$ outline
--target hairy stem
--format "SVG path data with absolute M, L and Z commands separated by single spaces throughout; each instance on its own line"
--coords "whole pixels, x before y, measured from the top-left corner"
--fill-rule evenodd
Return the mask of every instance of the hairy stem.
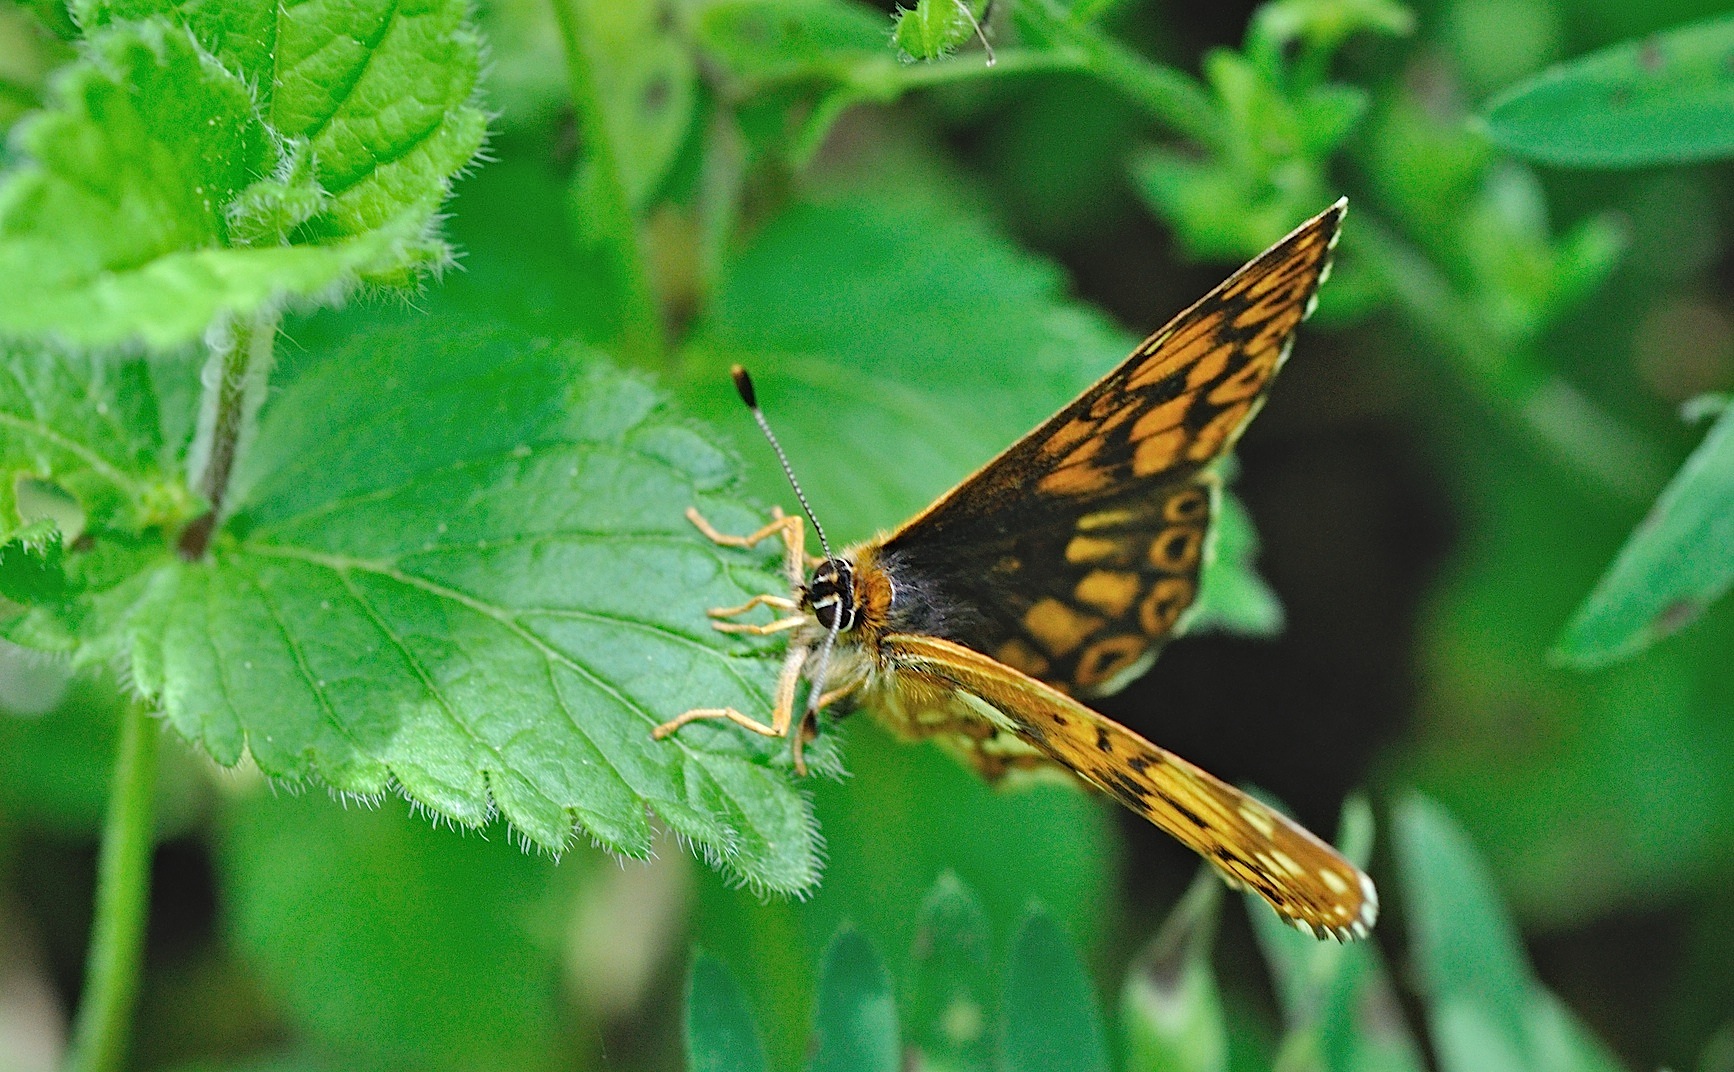
M 67 1068 L 73 1072 L 111 1072 L 122 1067 L 129 1028 L 139 983 L 152 844 L 154 799 L 160 731 L 141 700 L 126 706 L 101 845 L 92 937 L 83 992 Z
M 629 357 L 643 364 L 660 364 L 665 353 L 662 322 L 633 211 L 627 195 L 598 83 L 594 55 L 588 50 L 591 37 L 587 4 L 590 0 L 551 0 L 560 28 L 566 55 L 569 87 L 578 118 L 584 149 L 595 172 L 589 208 L 596 214 L 588 223 L 604 243 L 621 296 L 622 330 L 621 341 Z
M 189 475 L 191 486 L 210 504 L 207 512 L 189 525 L 179 537 L 179 551 L 188 561 L 203 557 L 216 526 L 221 519 L 236 461 L 250 438 L 273 360 L 278 315 L 271 311 L 246 322 L 228 322 L 213 328 L 207 337 L 210 354 L 202 374 L 203 389 L 198 430 L 190 452 Z

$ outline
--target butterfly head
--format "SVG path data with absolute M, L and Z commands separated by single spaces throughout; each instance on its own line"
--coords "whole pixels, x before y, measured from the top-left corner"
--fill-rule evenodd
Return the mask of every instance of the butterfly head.
M 802 608 L 810 611 L 824 629 L 847 632 L 856 625 L 860 609 L 856 594 L 855 567 L 848 559 L 834 557 L 824 559 L 816 568 L 801 594 Z

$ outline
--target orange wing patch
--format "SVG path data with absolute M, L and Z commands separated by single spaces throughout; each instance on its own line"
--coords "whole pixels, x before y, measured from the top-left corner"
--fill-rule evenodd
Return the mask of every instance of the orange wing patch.
M 968 648 L 933 637 L 893 634 L 883 640 L 883 652 L 899 673 L 898 690 L 912 696 L 943 697 L 947 685 L 986 702 L 989 713 L 955 697 L 935 705 L 941 711 L 928 723 L 905 719 L 898 727 L 911 736 L 943 734 L 942 740 L 992 776 L 1045 759 L 1067 769 L 1157 825 L 1209 860 L 1232 885 L 1253 890 L 1291 923 L 1316 935 L 1345 941 L 1368 934 L 1379 912 L 1376 891 L 1371 881 L 1330 846 L 1273 809 L 1057 691 Z

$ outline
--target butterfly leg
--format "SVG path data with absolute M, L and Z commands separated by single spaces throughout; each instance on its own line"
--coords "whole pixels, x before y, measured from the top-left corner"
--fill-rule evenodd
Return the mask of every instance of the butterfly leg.
M 793 590 L 801 587 L 805 580 L 805 570 L 809 557 L 805 554 L 804 523 L 800 516 L 786 515 L 780 507 L 774 507 L 772 513 L 773 520 L 755 532 L 742 536 L 721 533 L 704 518 L 695 507 L 688 507 L 686 517 L 706 537 L 719 545 L 750 549 L 772 535 L 781 535 L 785 549 L 784 571 Z
M 721 632 L 765 636 L 795 628 L 807 623 L 810 619 L 805 615 L 794 615 L 761 625 L 736 623 L 720 621 L 713 622 L 713 629 Z
M 722 718 L 760 735 L 783 739 L 790 735 L 795 694 L 803 666 L 809 652 L 808 646 L 794 643 L 786 654 L 776 688 L 771 721 L 768 725 L 732 708 L 701 708 L 689 710 L 653 729 L 652 737 L 660 740 L 672 734 L 688 723 L 705 719 Z M 807 770 L 798 745 L 792 750 L 796 774 L 805 777 Z
M 738 607 L 728 608 L 714 608 L 707 611 L 709 617 L 721 619 L 738 617 L 761 605 L 784 611 L 795 611 L 800 606 L 796 600 L 786 597 L 762 594 L 754 597 Z

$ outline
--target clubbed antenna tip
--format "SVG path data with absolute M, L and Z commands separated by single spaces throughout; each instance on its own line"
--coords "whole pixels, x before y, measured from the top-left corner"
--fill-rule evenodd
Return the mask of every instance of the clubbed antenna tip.
M 741 398 L 748 408 L 754 410 L 758 409 L 755 388 L 747 371 L 743 366 L 736 364 L 731 367 L 731 376 Z

